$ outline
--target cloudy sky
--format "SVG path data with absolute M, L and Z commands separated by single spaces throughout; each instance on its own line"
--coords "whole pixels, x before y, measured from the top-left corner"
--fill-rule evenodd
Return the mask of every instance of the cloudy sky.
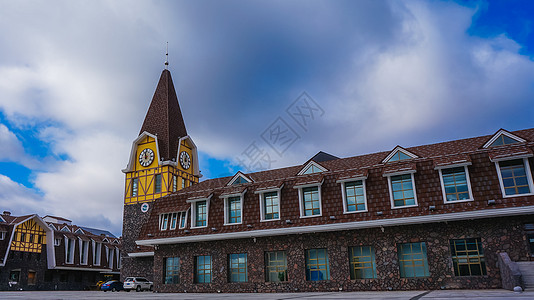
M 303 163 L 320 150 L 342 157 L 392 149 L 395 145 L 412 146 L 494 133 L 500 128 L 515 130 L 534 127 L 534 9 L 531 1 L 135 1 L 0 1 L 0 211 L 9 210 L 15 215 L 34 213 L 63 216 L 80 225 L 109 229 L 116 234 L 121 234 L 124 175 L 121 171 L 127 164 L 131 143 L 137 135 L 165 62 L 165 44 L 169 42 L 169 63 L 187 128 L 200 151 L 200 167 L 205 179 L 229 175 L 241 170 L 281 167 Z M 281 123 L 292 137 L 281 148 L 268 133 Z M 306 122 L 295 117 L 294 108 L 303 102 L 302 96 L 312 109 Z M 261 154 L 263 165 L 253 161 L 252 150 Z

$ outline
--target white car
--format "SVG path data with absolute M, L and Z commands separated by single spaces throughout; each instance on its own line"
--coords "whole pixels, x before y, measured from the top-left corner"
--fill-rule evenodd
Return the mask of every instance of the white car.
M 126 291 L 128 292 L 135 289 L 138 293 L 139 292 L 143 290 L 148 290 L 152 291 L 153 289 L 153 282 L 150 281 L 143 277 L 127 277 L 124 282 L 123 286 Z

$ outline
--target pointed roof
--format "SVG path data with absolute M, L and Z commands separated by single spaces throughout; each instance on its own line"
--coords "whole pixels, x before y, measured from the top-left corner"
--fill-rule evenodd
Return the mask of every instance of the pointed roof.
M 140 134 L 146 131 L 157 136 L 159 149 L 159 153 L 161 160 L 169 160 L 177 156 L 178 146 L 179 139 L 187 135 L 187 133 L 173 83 L 171 75 L 169 70 L 163 70 L 141 129 Z

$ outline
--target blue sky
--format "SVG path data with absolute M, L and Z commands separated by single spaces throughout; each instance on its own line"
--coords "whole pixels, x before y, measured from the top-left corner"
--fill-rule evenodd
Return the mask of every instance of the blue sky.
M 165 43 L 169 41 L 170 67 L 188 131 L 200 150 L 200 167 L 205 179 L 233 174 L 237 171 L 281 167 L 303 163 L 320 150 L 343 157 L 391 149 L 398 144 L 406 147 L 494 133 L 500 128 L 515 130 L 533 127 L 534 105 L 534 4 L 530 1 L 160 1 L 51 1 L 0 1 L 0 167 L 0 210 L 8 210 L 17 215 L 33 213 L 63 216 L 81 225 L 121 232 L 124 177 L 120 170 L 125 167 L 132 142 L 137 136 L 163 66 Z M 291 116 L 292 109 L 304 99 L 313 105 L 315 114 L 304 126 Z M 282 148 L 266 137 L 277 124 L 286 126 L 294 138 Z M 251 148 L 269 159 L 260 165 L 248 160 Z

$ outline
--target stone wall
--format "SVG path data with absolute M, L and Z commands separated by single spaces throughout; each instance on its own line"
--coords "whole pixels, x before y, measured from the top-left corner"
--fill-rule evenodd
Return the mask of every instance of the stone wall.
M 527 217 L 515 217 L 391 227 L 337 232 L 270 237 L 170 245 L 161 245 L 155 250 L 154 269 L 154 278 L 155 290 L 163 292 L 271 292 L 332 291 L 441 289 L 480 289 L 501 287 L 501 276 L 497 264 L 497 256 L 499 252 L 507 252 L 512 260 L 527 260 L 528 250 L 524 241 L 523 223 L 534 222 L 534 216 Z M 481 238 L 487 269 L 487 275 L 460 277 L 454 275 L 449 246 L 449 239 Z M 400 278 L 397 250 L 397 243 L 425 242 L 428 250 L 428 260 L 430 276 L 425 278 Z M 349 246 L 370 245 L 375 248 L 377 279 L 351 280 L 349 270 Z M 330 273 L 330 281 L 306 281 L 304 251 L 312 248 L 326 248 L 328 252 Z M 265 282 L 264 267 L 264 252 L 283 250 L 287 252 L 288 281 L 276 283 Z M 248 283 L 229 283 L 227 256 L 233 253 L 248 253 Z M 200 255 L 212 255 L 212 284 L 194 284 L 194 257 Z M 165 257 L 181 257 L 180 284 L 163 284 L 164 274 L 164 261 Z
M 128 253 L 139 251 L 143 251 L 134 243 L 138 238 L 142 225 L 146 222 L 150 214 L 153 204 L 154 203 L 149 203 L 149 211 L 145 213 L 141 212 L 141 204 L 124 205 L 123 222 L 123 235 L 121 257 L 122 255 L 121 268 L 121 280 L 123 280 L 127 277 L 132 276 L 143 276 L 150 280 L 153 280 L 153 257 L 141 258 L 136 258 L 128 257 Z M 148 249 L 148 251 L 152 251 L 152 249 Z

